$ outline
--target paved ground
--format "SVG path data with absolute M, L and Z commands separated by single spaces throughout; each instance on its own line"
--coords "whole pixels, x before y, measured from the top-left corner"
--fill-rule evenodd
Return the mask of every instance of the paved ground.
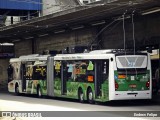
M 90 114 L 103 116 L 107 116 L 122 117 L 125 115 L 134 114 L 134 111 L 137 115 L 139 112 L 140 111 L 160 111 L 160 106 L 159 102 L 155 101 L 148 101 L 144 100 L 140 101 L 122 101 L 110 102 L 103 104 L 93 104 L 93 105 L 85 103 L 83 104 L 75 100 L 66 99 L 54 98 L 43 98 L 41 99 L 37 98 L 34 96 L 25 95 L 21 96 L 16 96 L 12 94 L 4 93 L 0 93 L 0 111 L 17 111 L 21 112 L 24 111 L 51 111 L 49 112 L 44 113 L 47 114 L 47 113 L 52 116 L 61 116 L 62 114 L 62 118 L 64 114 L 67 114 L 67 112 L 61 112 L 64 111 L 70 111 L 70 113 L 69 114 L 74 116 L 78 113 L 79 114 L 83 113 L 82 115 Z M 19 118 L 18 117 L 14 120 L 29 120 L 33 119 L 33 120 L 37 119 L 38 120 L 42 119 L 43 120 L 44 118 L 28 118 L 25 117 Z M 149 120 L 151 119 L 155 119 L 159 120 L 160 118 L 153 118 L 149 117 L 149 118 L 144 117 L 138 118 L 131 118 L 133 119 L 145 119 Z M 0 120 L 12 120 L 15 118 L 0 118 Z M 100 112 L 95 112 L 94 114 L 87 111 L 102 111 Z M 110 111 L 124 111 L 122 112 L 108 112 Z M 128 112 L 126 111 L 133 111 L 132 113 Z M 124 120 L 126 119 L 128 120 L 128 116 L 127 118 L 124 118 Z M 80 111 L 78 112 L 72 112 L 74 111 Z M 50 118 L 45 118 L 46 119 L 48 120 Z M 60 112 L 55 112 L 55 111 L 59 111 Z M 86 111 L 85 112 L 85 113 L 82 112 Z M 160 114 L 160 112 L 157 113 Z

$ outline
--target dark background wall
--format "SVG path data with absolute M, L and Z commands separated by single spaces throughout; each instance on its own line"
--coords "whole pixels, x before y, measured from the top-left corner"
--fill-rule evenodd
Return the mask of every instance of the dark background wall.
M 136 46 L 138 47 L 147 45 L 156 44 L 160 41 L 160 15 L 156 14 L 158 15 L 148 16 L 146 16 L 138 18 L 136 18 L 136 15 L 134 20 L 135 28 L 135 34 Z M 102 43 L 101 41 L 102 48 L 123 48 L 124 44 L 123 27 L 123 22 L 122 22 L 120 23 L 119 23 L 117 27 L 116 27 L 111 31 L 106 30 L 106 31 L 102 33 Z M 131 19 L 128 19 L 126 20 L 125 21 L 126 40 L 126 46 L 132 48 L 133 46 L 133 30 L 132 23 Z
M 9 59 L 0 59 L 0 90 L 7 90 L 7 70 L 9 62 Z
M 55 34 L 53 35 L 51 34 L 47 36 L 42 37 L 35 39 L 34 40 L 35 45 L 34 46 L 35 53 L 39 53 L 41 54 L 46 50 L 56 50 L 60 51 L 69 46 L 80 45 L 86 45 L 90 42 L 89 41 L 93 40 L 93 36 L 95 36 L 96 32 L 95 28 L 91 28 L 93 29 L 87 29 L 79 30 L 71 32 L 67 32 L 59 34 Z M 18 57 L 22 55 L 32 54 L 32 40 L 23 40 L 25 41 L 16 42 L 15 45 L 15 51 L 16 57 Z
M 34 52 L 37 53 L 41 53 L 45 50 L 56 50 L 60 51 L 69 46 L 76 45 L 88 45 L 93 40 L 98 41 L 94 43 L 100 42 L 99 43 L 101 49 L 107 49 L 124 48 L 124 38 L 123 33 L 124 35 L 123 28 L 122 20 L 118 25 L 115 26 L 116 23 L 106 29 L 100 34 L 98 33 L 106 26 L 104 25 L 96 27 L 85 28 L 78 30 L 67 32 L 56 34 L 52 34 L 42 37 L 35 38 L 34 41 L 35 45 L 34 46 Z M 143 47 L 147 45 L 152 45 L 159 44 L 160 38 L 160 16 L 157 14 L 150 16 L 145 15 L 147 16 L 136 17 L 136 15 L 134 19 L 135 29 L 135 34 L 136 46 L 138 49 Z M 17 58 L 21 55 L 33 54 L 32 53 L 32 40 L 23 40 L 23 41 L 15 43 L 15 52 Z M 131 19 L 126 19 L 125 22 L 126 44 L 126 48 L 133 48 L 133 32 L 132 23 Z M 99 34 L 98 36 L 96 35 Z

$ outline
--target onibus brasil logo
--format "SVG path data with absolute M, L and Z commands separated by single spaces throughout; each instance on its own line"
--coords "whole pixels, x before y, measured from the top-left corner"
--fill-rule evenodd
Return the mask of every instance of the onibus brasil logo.
M 15 111 L 17 112 L 2 112 L 2 117 L 42 117 L 42 114 L 39 112 L 19 112 Z

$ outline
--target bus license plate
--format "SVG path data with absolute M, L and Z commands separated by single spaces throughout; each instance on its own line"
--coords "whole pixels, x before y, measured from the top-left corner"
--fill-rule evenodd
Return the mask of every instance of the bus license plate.
M 129 87 L 134 88 L 136 88 L 136 85 L 135 84 L 131 84 L 130 86 L 129 84 Z

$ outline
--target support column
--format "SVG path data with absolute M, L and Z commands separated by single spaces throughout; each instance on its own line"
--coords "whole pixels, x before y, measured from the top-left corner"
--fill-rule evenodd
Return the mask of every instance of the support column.
M 13 16 L 11 16 L 11 24 L 13 24 Z
M 36 38 L 32 38 L 34 39 L 31 39 L 32 43 L 32 54 L 35 54 L 36 52 Z
M 31 11 L 28 11 L 27 18 L 27 20 L 30 20 L 31 19 L 30 12 Z

